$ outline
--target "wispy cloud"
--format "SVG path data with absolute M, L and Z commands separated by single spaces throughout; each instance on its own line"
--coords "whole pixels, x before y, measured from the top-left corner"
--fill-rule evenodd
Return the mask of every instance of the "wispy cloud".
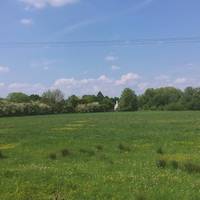
M 57 32 L 52 35 L 54 37 L 58 37 L 71 33 L 75 31 L 80 30 L 88 26 L 94 25 L 95 24 L 104 22 L 110 20 L 114 19 L 117 17 L 122 16 L 125 14 L 130 13 L 128 12 L 136 13 L 138 12 L 149 5 L 156 0 L 145 0 L 140 3 L 135 5 L 135 4 L 126 10 L 121 11 L 123 12 L 118 12 L 114 14 L 108 15 L 110 16 L 105 16 L 105 15 L 101 17 L 95 18 L 95 17 L 91 19 L 86 19 L 68 26 L 65 26 L 64 28 Z
M 119 70 L 120 68 L 120 66 L 116 65 L 112 65 L 111 68 L 113 70 Z
M 19 0 L 24 3 L 27 9 L 32 8 L 41 9 L 47 7 L 45 6 L 59 7 L 68 5 L 77 3 L 80 0 Z
M 20 22 L 22 25 L 29 26 L 33 24 L 33 20 L 30 18 L 24 18 L 20 20 Z
M 10 72 L 10 68 L 6 66 L 0 66 L 0 73 L 6 73 Z
M 109 55 L 105 57 L 106 62 L 107 61 L 111 61 L 112 62 L 118 60 L 118 57 L 117 56 Z

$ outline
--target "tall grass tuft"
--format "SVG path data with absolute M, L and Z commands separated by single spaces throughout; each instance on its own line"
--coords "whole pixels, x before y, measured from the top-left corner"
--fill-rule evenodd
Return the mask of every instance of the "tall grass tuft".
M 95 154 L 96 153 L 92 150 L 86 149 L 80 149 L 80 151 L 79 149 L 80 153 L 87 154 L 89 156 L 94 156 Z
M 174 160 L 172 160 L 171 163 L 172 168 L 174 169 L 178 169 L 179 168 L 179 164 L 178 161 Z
M 61 150 L 61 154 L 63 157 L 67 157 L 67 156 L 71 155 L 71 152 L 67 149 L 63 149 Z
M 189 173 L 200 173 L 200 165 L 191 163 L 192 162 L 188 162 L 184 164 L 184 169 Z
M 167 164 L 166 160 L 162 159 L 156 161 L 156 166 L 159 168 L 165 168 Z
M 160 155 L 164 154 L 164 152 L 162 148 L 163 147 L 159 147 L 156 152 L 159 154 L 162 154 Z
M 96 148 L 98 151 L 103 151 L 103 146 L 101 145 L 97 145 Z
M 56 160 L 57 159 L 57 155 L 55 153 L 51 153 L 50 152 L 49 157 L 51 160 Z
M 136 193 L 135 199 L 138 200 L 146 200 L 146 196 L 142 193 L 138 193 L 137 195 Z
M 5 157 L 2 152 L 1 150 L 0 152 L 0 159 L 4 159 Z
M 119 150 L 122 151 L 128 152 L 131 151 L 130 147 L 125 145 L 121 143 L 118 145 Z

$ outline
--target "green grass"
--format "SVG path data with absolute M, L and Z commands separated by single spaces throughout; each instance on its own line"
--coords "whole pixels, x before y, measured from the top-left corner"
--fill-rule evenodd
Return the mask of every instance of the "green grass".
M 76 199 L 85 200 L 119 199 L 172 200 L 194 200 L 200 199 L 200 174 L 198 170 L 193 173 L 189 173 L 184 166 L 200 166 L 200 112 L 138 112 L 136 113 L 115 113 L 83 114 L 54 115 L 44 116 L 0 118 L 0 150 L 2 157 L 0 160 L 0 200 L 63 200 Z M 165 160 L 167 165 L 163 168 L 157 167 L 157 161 Z M 178 168 L 173 167 L 175 162 L 178 162 Z M 159 153 L 158 149 L 162 149 L 162 153 Z

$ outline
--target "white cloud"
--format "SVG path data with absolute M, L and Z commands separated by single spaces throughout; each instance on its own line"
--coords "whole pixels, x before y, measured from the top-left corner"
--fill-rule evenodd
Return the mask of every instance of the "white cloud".
M 4 87 L 5 85 L 6 84 L 1 82 L 0 85 L 0 87 Z
M 31 8 L 32 7 L 37 9 L 41 9 L 47 6 L 58 7 L 59 7 L 72 4 L 76 3 L 80 0 L 19 0 L 25 4 L 27 8 Z
M 20 20 L 20 23 L 24 25 L 29 26 L 33 24 L 33 20 L 32 19 L 24 18 Z
M 182 84 L 187 82 L 187 79 L 185 78 L 178 78 L 173 82 L 176 84 Z
M 121 68 L 117 65 L 112 65 L 111 68 L 113 70 L 119 70 Z
M 9 67 L 4 66 L 0 66 L 0 73 L 8 73 L 10 71 Z
M 116 85 L 123 85 L 130 84 L 139 79 L 141 77 L 137 74 L 133 73 L 127 73 L 129 74 L 122 75 L 120 80 L 116 80 Z
M 118 57 L 111 55 L 109 55 L 105 57 L 105 60 L 108 61 L 113 61 L 111 62 L 118 60 Z
M 101 91 L 106 95 L 113 96 L 120 95 L 121 91 L 125 87 L 129 87 L 129 86 L 133 89 L 138 89 L 137 82 L 134 81 L 138 79 L 139 79 L 139 75 L 132 73 L 128 73 L 130 74 L 123 75 L 119 80 L 117 79 L 114 80 L 110 78 L 105 75 L 101 75 L 100 77 L 96 78 L 81 79 L 69 78 L 64 79 L 66 78 L 59 79 L 55 81 L 51 88 L 53 89 L 57 88 L 60 89 L 65 92 L 67 96 L 74 94 L 82 95 L 85 94 L 95 94 L 99 91 Z
M 41 93 L 47 89 L 45 86 L 39 83 L 35 84 L 24 83 L 20 83 L 16 82 L 17 83 L 13 83 L 6 85 L 6 88 L 8 93 L 13 92 L 24 92 L 28 94 L 37 93 L 41 94 Z
M 160 81 L 169 81 L 170 79 L 171 78 L 167 75 L 160 75 L 154 78 L 157 80 Z

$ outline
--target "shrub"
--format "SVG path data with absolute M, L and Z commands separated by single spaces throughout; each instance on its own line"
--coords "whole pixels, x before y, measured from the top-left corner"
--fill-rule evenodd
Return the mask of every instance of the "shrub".
M 166 160 L 162 159 L 161 160 L 157 160 L 156 162 L 156 166 L 159 168 L 165 168 L 167 164 Z
M 51 153 L 49 156 L 50 159 L 52 160 L 56 160 L 57 156 L 55 153 Z

